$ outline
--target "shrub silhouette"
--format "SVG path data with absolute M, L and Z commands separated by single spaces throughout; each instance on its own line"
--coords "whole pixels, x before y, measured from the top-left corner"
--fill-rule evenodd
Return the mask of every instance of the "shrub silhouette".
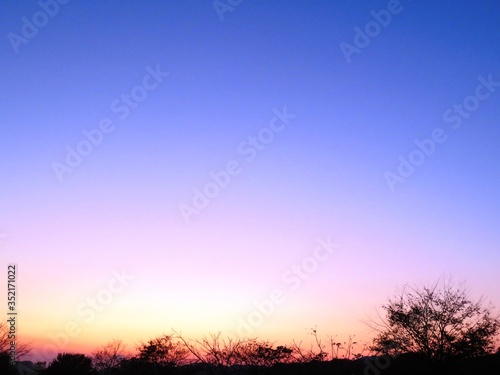
M 292 357 L 292 350 L 285 346 L 278 346 L 276 347 L 267 341 L 259 341 L 256 339 L 252 339 L 245 342 L 239 347 L 238 354 L 238 361 L 241 365 L 260 366 L 272 366 L 278 363 L 286 363 L 290 361 Z

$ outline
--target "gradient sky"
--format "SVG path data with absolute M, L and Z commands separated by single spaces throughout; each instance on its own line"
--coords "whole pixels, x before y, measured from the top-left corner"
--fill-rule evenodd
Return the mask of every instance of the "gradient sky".
M 1 173 L 0 258 L 4 276 L 9 262 L 18 264 L 19 333 L 39 350 L 56 337 L 58 351 L 87 350 L 117 337 L 133 345 L 174 328 L 195 339 L 211 332 L 235 333 L 239 318 L 246 319 L 256 308 L 253 302 L 269 299 L 274 289 L 283 291 L 283 299 L 250 335 L 281 342 L 307 338 L 307 330 L 316 325 L 321 334 L 346 338 L 350 333 L 369 341 L 370 333 L 363 322 L 404 283 L 432 282 L 443 276 L 466 281 L 473 297 L 483 295 L 500 307 L 500 222 L 500 127 L 500 85 L 480 88 L 482 100 L 472 100 L 482 79 L 500 82 L 500 3 L 495 1 L 402 1 L 386 26 L 372 32 L 368 45 L 346 59 L 340 45 L 354 45 L 356 33 L 374 19 L 372 12 L 388 9 L 388 1 L 244 1 L 220 17 L 210 1 L 71 1 L 62 6 L 35 35 L 13 48 L 11 32 L 22 37 L 23 18 L 45 22 L 37 1 L 1 1 L 0 6 L 0 169 Z M 237 162 L 240 172 L 186 224 L 179 205 L 192 205 L 194 189 L 203 190 L 212 180 L 210 173 L 224 170 L 229 161 Z M 410 175 L 390 188 L 386 172 L 397 173 L 400 156 L 406 160 L 417 147 L 414 141 L 428 138 L 440 127 L 447 138 Z M 52 163 L 65 163 L 68 147 L 74 149 L 86 139 L 82 132 L 98 128 L 102 119 L 109 119 L 114 127 L 71 172 L 58 179 Z M 315 252 L 318 238 L 329 238 L 339 245 L 295 290 L 282 276 Z M 296 116 L 248 162 L 248 137 L 257 136 L 282 109 Z M 148 95 L 125 117 L 115 106 L 133 90 Z M 151 69 L 170 73 L 150 92 L 137 88 Z M 460 124 L 443 116 L 456 105 L 472 107 Z M 113 296 L 92 318 L 87 298 Z M 112 279 L 123 270 L 133 278 L 121 289 Z M 66 344 L 62 334 L 69 322 L 77 332 Z

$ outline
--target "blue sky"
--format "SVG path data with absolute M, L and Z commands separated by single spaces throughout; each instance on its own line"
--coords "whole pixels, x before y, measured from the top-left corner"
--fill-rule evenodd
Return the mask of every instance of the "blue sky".
M 35 1 L 4 1 L 0 6 L 0 24 L 4 42 L 0 43 L 0 168 L 2 172 L 0 232 L 7 235 L 0 246 L 1 261 L 20 264 L 26 334 L 40 345 L 67 320 L 78 319 L 73 308 L 107 282 L 114 269 L 127 269 L 136 278 L 129 288 L 70 344 L 78 348 L 108 338 L 96 335 L 106 322 L 110 337 L 122 334 L 132 342 L 174 326 L 199 335 L 211 330 L 231 331 L 237 318 L 249 314 L 254 300 L 263 299 L 280 284 L 283 272 L 309 255 L 320 237 L 332 236 L 339 244 L 338 253 L 325 263 L 261 325 L 255 334 L 286 339 L 304 334 L 304 329 L 317 323 L 326 332 L 364 331 L 359 321 L 405 282 L 432 281 L 446 274 L 468 282 L 474 293 L 488 295 L 498 306 L 499 218 L 499 121 L 500 4 L 493 1 L 390 2 L 316 1 L 243 1 L 220 18 L 211 1 L 71 1 L 65 4 L 28 41 L 13 48 L 11 32 L 23 38 L 23 17 L 30 22 L 43 7 Z M 236 161 L 241 170 L 205 207 L 185 221 L 179 207 L 193 205 L 194 189 L 202 190 L 213 181 L 209 173 L 224 170 L 229 161 Z M 103 119 L 110 119 L 113 128 L 71 172 L 58 179 L 52 163 L 65 163 L 68 147 L 74 150 L 86 139 L 82 132 L 97 129 Z M 399 163 L 417 149 L 414 141 L 431 138 L 437 128 L 447 135 L 410 175 L 391 187 L 384 174 L 398 172 Z M 276 110 L 294 115 L 279 133 L 248 162 L 237 147 L 270 126 Z M 399 10 L 348 62 L 340 46 L 342 42 L 355 46 L 356 27 L 364 31 L 374 16 L 392 7 Z M 147 95 L 123 120 L 112 109 L 112 103 L 133 92 Z M 150 324 L 142 328 L 126 329 L 142 293 L 148 296 L 141 308 L 150 316 Z M 472 108 L 457 130 L 442 116 L 456 104 Z M 169 72 L 154 89 L 136 89 L 152 71 Z M 35 325 L 38 313 L 51 322 L 46 328 Z M 51 318 L 53 303 L 62 311 L 59 319 Z M 474 99 L 478 85 L 491 84 L 479 90 L 485 99 Z M 190 316 L 193 306 L 208 313 Z

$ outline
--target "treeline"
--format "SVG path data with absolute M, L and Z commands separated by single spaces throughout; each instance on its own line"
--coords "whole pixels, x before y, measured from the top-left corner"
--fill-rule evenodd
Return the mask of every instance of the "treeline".
M 223 338 L 220 333 L 210 335 L 200 340 L 190 340 L 175 332 L 168 335 L 163 335 L 142 343 L 138 346 L 133 354 L 129 353 L 121 340 L 114 340 L 99 348 L 90 355 L 67 353 L 61 353 L 50 363 L 40 362 L 33 364 L 32 368 L 46 375 L 63 374 L 163 374 L 181 371 L 190 373 L 195 372 L 217 373 L 247 369 L 266 369 L 285 364 L 302 364 L 317 361 L 326 361 L 336 358 L 359 358 L 363 354 L 355 352 L 354 348 L 357 343 L 350 338 L 347 342 L 341 343 L 330 340 L 330 350 L 328 354 L 318 335 L 315 328 L 310 333 L 314 335 L 315 345 L 306 350 L 302 348 L 302 343 L 293 341 L 291 345 L 276 345 L 268 341 L 263 341 L 256 338 L 249 339 Z M 29 365 L 24 361 L 25 366 Z
M 25 373 L 41 373 L 45 375 L 78 375 L 193 374 L 294 374 L 361 374 L 365 375 L 402 374 L 500 374 L 500 352 L 497 341 L 500 328 L 500 319 L 491 306 L 485 307 L 483 299 L 473 302 L 463 284 L 456 286 L 451 281 L 424 286 L 406 286 L 383 306 L 385 317 L 369 323 L 376 333 L 371 345 L 362 347 L 351 338 L 346 342 L 337 342 L 332 338 L 325 344 L 319 339 L 316 329 L 312 329 L 313 344 L 305 350 L 302 344 L 294 341 L 289 345 L 279 345 L 257 339 L 222 338 L 220 334 L 211 335 L 200 340 L 188 340 L 177 332 L 157 337 L 139 345 L 133 354 L 128 354 L 124 344 L 118 340 L 111 341 L 88 356 L 83 354 L 61 353 L 50 364 L 42 363 L 35 364 L 20 362 L 17 367 L 26 366 Z M 0 323 L 0 353 L 5 353 L 0 358 L 0 374 L 16 374 L 16 369 L 8 363 L 8 341 L 5 329 L 8 325 Z M 26 354 L 29 350 L 27 346 L 19 345 Z
M 494 354 L 467 358 L 455 356 L 439 360 L 432 360 L 423 353 L 407 353 L 396 355 L 376 355 L 364 356 L 360 353 L 353 353 L 356 343 L 351 340 L 345 343 L 330 342 L 329 352 L 313 330 L 315 345 L 305 350 L 296 341 L 289 345 L 274 345 L 269 342 L 256 339 L 223 339 L 220 334 L 212 335 L 198 341 L 188 340 L 177 334 L 163 335 L 143 343 L 137 348 L 134 354 L 128 354 L 125 345 L 119 340 L 114 340 L 99 348 L 90 355 L 71 353 L 60 353 L 50 364 L 42 363 L 19 362 L 17 366 L 9 366 L 7 356 L 0 359 L 6 366 L 0 365 L 0 374 L 13 375 L 27 373 L 37 373 L 41 375 L 195 375 L 256 375 L 260 374 L 279 375 L 326 374 L 330 375 L 429 374 L 451 374 L 458 375 L 481 374 L 500 374 L 500 349 Z
M 422 375 L 457 375 L 500 374 L 500 352 L 494 354 L 466 359 L 458 358 L 434 362 L 429 361 L 421 354 L 409 353 L 403 354 L 394 358 L 386 355 L 364 357 L 356 359 L 345 359 L 298 361 L 287 362 L 283 361 L 278 361 L 271 365 L 250 365 L 236 364 L 225 366 L 195 361 L 191 363 L 179 364 L 150 362 L 137 356 L 119 359 L 112 367 L 103 367 L 94 362 L 95 358 L 83 354 L 65 353 L 59 354 L 55 360 L 46 368 L 24 362 L 20 362 L 17 367 L 8 365 L 5 367 L 0 364 L 0 374 L 5 375 L 34 374 L 47 375 L 240 375 L 303 375 L 307 374 L 328 375 Z M 0 354 L 0 363 L 4 357 Z

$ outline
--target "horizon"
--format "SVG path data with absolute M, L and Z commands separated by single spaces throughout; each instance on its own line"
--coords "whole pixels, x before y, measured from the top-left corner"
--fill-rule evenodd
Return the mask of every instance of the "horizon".
M 32 342 L 34 351 L 86 352 L 117 338 L 132 346 L 176 329 L 194 340 L 215 332 L 284 343 L 311 340 L 309 330 L 315 327 L 324 339 L 333 334 L 345 342 L 351 335 L 369 344 L 374 334 L 365 323 L 403 285 L 428 284 L 447 279 L 465 283 L 473 300 L 484 298 L 500 308 L 499 244 L 500 138 L 500 45 L 500 3 L 388 1 L 366 2 L 260 2 L 250 1 L 118 2 L 83 3 L 69 0 L 0 3 L 1 53 L 0 169 L 4 178 L 1 185 L 0 246 L 1 274 L 7 278 L 7 265 L 16 264 L 16 327 L 19 341 Z M 7 298 L 3 297 L 1 322 L 9 316 Z M 0 295 L 7 296 L 7 282 L 0 284 Z

